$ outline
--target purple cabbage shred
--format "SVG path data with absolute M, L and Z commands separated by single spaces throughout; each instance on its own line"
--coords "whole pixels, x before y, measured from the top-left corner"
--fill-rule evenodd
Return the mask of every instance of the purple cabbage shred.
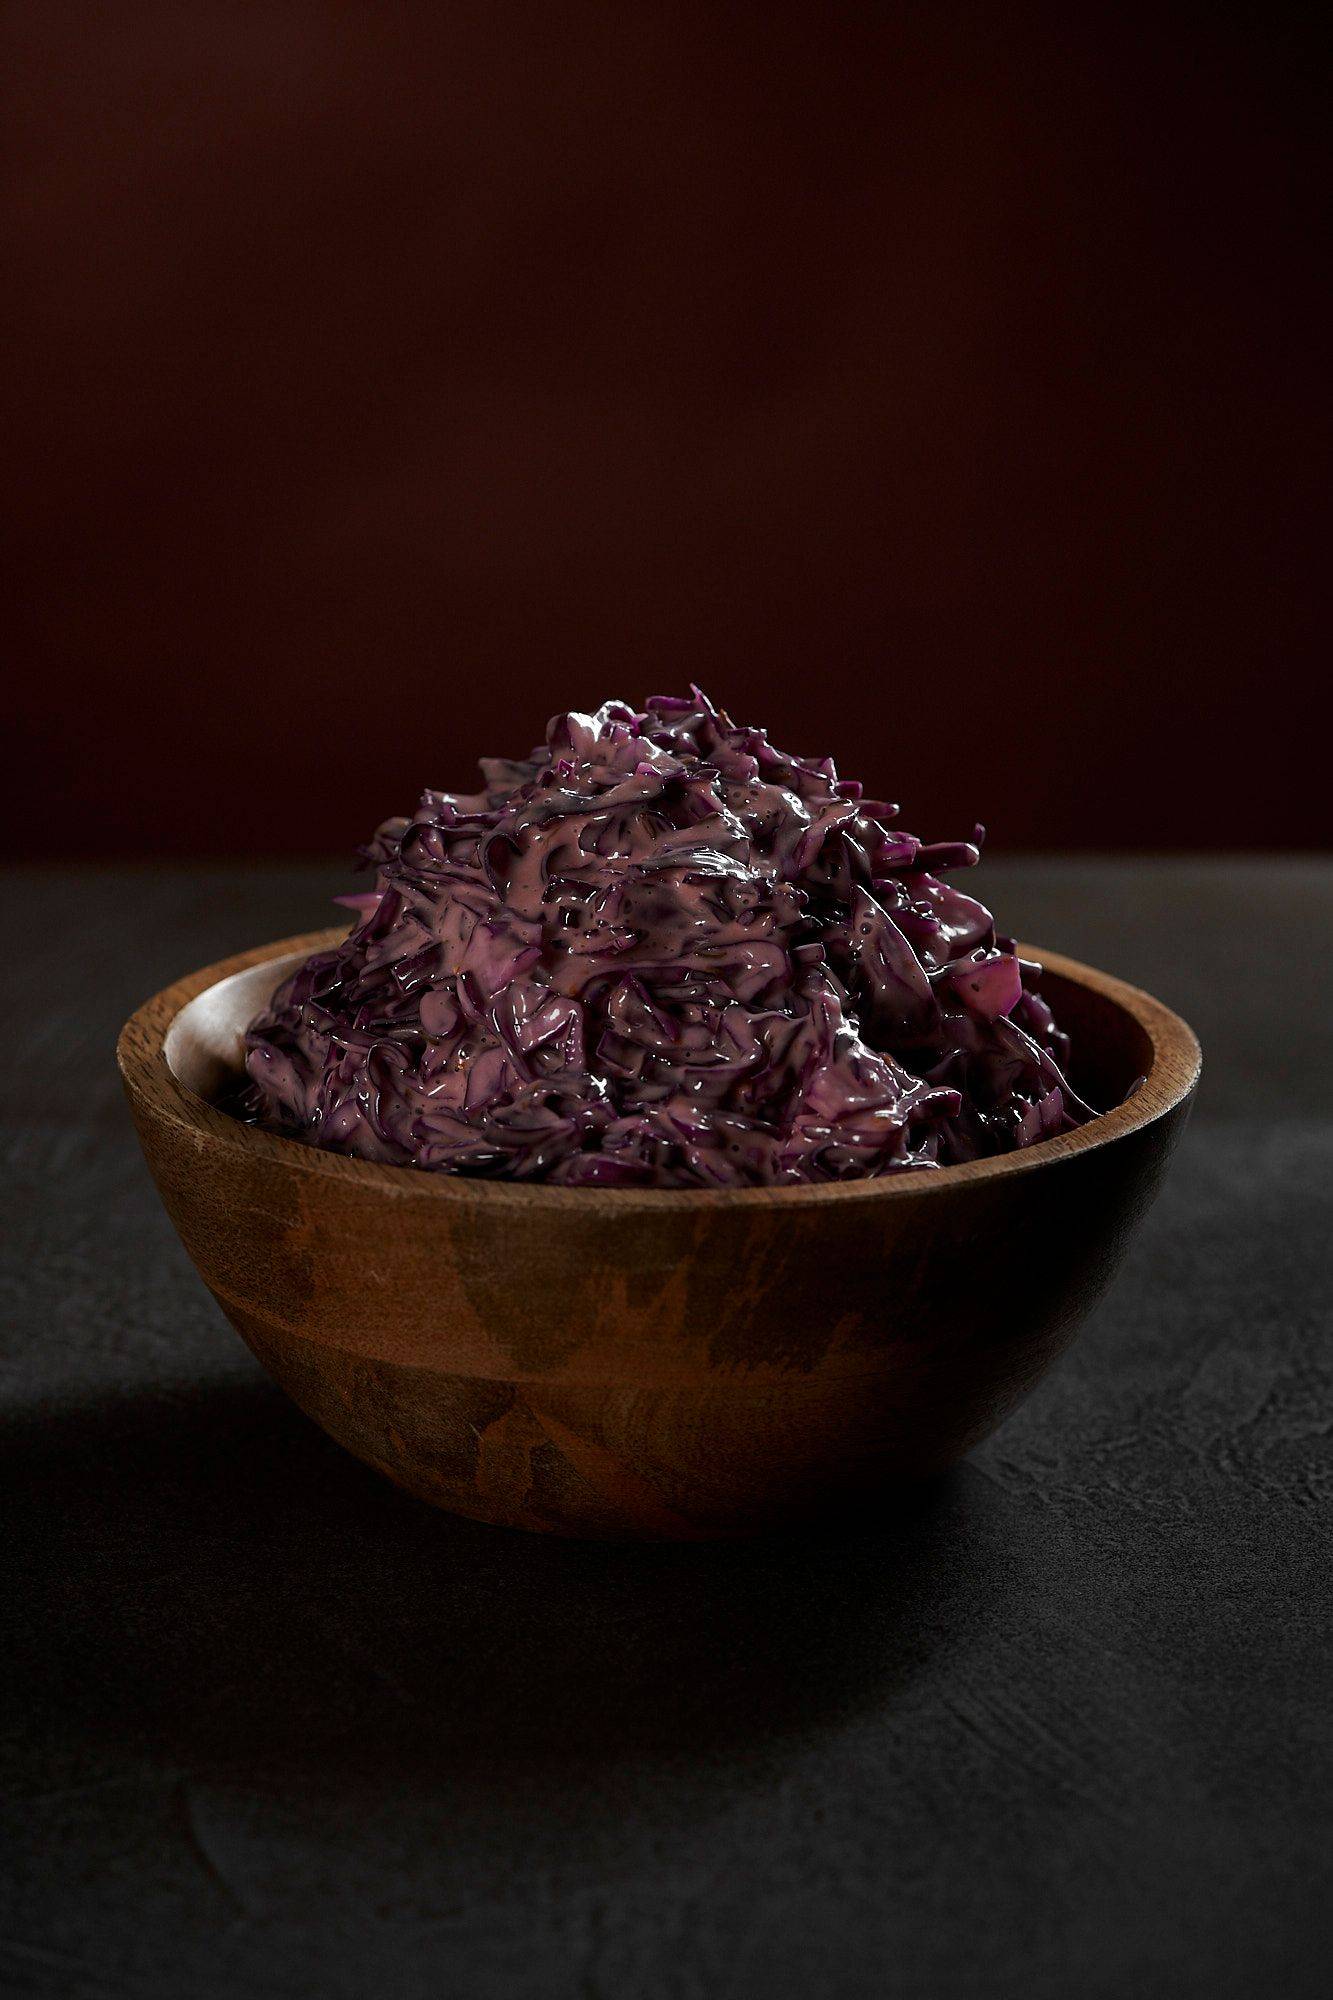
M 363 855 L 376 872 L 374 891 L 339 899 L 355 912 L 349 936 L 304 962 L 250 1027 L 239 1116 L 317 1147 L 421 1169 L 579 1186 L 717 1188 L 827 1182 L 931 1169 L 1012 1150 L 1082 1125 L 1092 1114 L 1064 1079 L 1069 1046 L 1037 989 L 1039 970 L 996 933 L 990 912 L 942 877 L 977 860 L 979 840 L 926 845 L 892 824 L 898 811 L 839 779 L 831 761 L 781 754 L 759 729 L 738 727 L 695 688 L 688 698 L 654 697 L 641 712 L 619 702 L 556 717 L 530 758 L 482 760 L 483 790 L 470 796 L 426 791 L 413 817 L 387 820 Z

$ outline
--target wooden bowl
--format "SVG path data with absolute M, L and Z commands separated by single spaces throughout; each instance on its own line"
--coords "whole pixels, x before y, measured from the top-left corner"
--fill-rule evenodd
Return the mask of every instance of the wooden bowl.
M 683 1538 L 738 1534 L 860 1503 L 893 1483 L 942 1470 L 984 1438 L 1041 1376 L 1100 1294 L 1180 1135 L 1201 1069 L 1191 1029 L 1146 993 L 1036 948 L 1058 1016 L 1075 1038 L 1075 1083 L 1112 1111 L 1076 1132 L 997 1159 L 886 1179 L 782 1190 L 648 1191 L 489 1183 L 355 1161 L 241 1125 L 208 1101 L 239 1073 L 243 1029 L 297 960 L 341 935 L 336 931 L 283 940 L 192 974 L 149 1001 L 123 1028 L 117 1055 L 144 1151 L 173 1224 L 220 1307 L 274 1379 L 341 1445 L 420 1498 L 486 1522 L 579 1535 Z

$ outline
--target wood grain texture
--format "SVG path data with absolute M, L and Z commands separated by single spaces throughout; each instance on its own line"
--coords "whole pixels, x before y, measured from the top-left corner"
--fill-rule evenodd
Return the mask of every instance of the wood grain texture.
M 480 1183 L 350 1160 L 240 1126 L 205 1100 L 238 1061 L 240 1031 L 292 958 L 331 940 L 332 932 L 285 940 L 199 971 L 158 994 L 125 1024 L 117 1055 L 145 1155 L 183 1245 L 234 1327 L 291 1397 L 343 1446 L 425 1500 L 482 1520 L 569 1534 L 685 1538 L 741 1534 L 858 1503 L 895 1482 L 943 1469 L 988 1434 L 1049 1366 L 1101 1292 L 1181 1133 L 1200 1070 L 1199 1046 L 1188 1026 L 1147 995 L 1073 962 L 1023 946 L 1047 966 L 1047 988 L 1080 1053 L 1075 1080 L 1094 1101 L 1115 1102 L 1140 1074 L 1146 1080 L 1130 1099 L 1080 1131 L 1017 1154 L 923 1175 L 822 1187 L 710 1192 L 569 1189 Z

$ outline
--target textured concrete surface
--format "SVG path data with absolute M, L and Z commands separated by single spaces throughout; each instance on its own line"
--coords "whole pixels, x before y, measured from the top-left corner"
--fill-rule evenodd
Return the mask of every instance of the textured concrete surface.
M 802 1537 L 737 1548 L 627 1549 L 543 1542 L 433 1515 L 343 1456 L 269 1387 L 188 1269 L 139 1160 L 112 1066 L 114 1033 L 133 1004 L 195 963 L 321 921 L 338 870 L 10 875 L 3 896 L 11 952 L 3 1285 L 3 1858 L 0 1862 L 0 1991 L 20 1995 L 547 2000 L 784 2000 L 784 1996 L 1300 1996 L 1321 1991 L 1329 1954 L 1330 1351 L 1327 1271 L 1333 1072 L 1326 987 L 1333 872 L 1318 863 L 1069 862 L 988 866 L 980 881 L 1008 927 L 1146 984 L 1193 1019 L 1205 1043 L 1206 1085 L 1182 1153 L 1113 1293 L 1056 1374 L 965 1468 L 851 1538 Z

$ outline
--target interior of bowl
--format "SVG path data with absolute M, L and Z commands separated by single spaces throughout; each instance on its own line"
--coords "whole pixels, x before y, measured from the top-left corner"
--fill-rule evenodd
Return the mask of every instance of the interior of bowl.
M 1060 1028 L 1070 1036 L 1071 1054 L 1066 1074 L 1075 1091 L 1095 1109 L 1104 1113 L 1120 1105 L 1139 1081 L 1149 1075 L 1154 1063 L 1154 1041 L 1147 1027 L 1134 1013 L 1106 992 L 1046 967 L 1041 984 L 1042 996 L 1049 1001 Z
M 166 1033 L 162 1052 L 173 1074 L 183 1087 L 210 1104 L 223 1104 L 244 1076 L 244 1031 L 285 977 L 308 955 L 308 948 L 265 958 L 206 987 L 177 1012 Z M 1135 1085 L 1153 1070 L 1154 1040 L 1146 1024 L 1114 994 L 1047 965 L 1041 988 L 1071 1039 L 1070 1081 L 1085 1101 L 1104 1113 L 1122 1104 Z M 1042 956 L 1024 945 L 1024 955 Z
M 262 961 L 206 987 L 174 1016 L 163 1042 L 163 1055 L 178 1083 L 208 1103 L 224 1099 L 244 1077 L 244 1037 L 247 1026 L 264 1007 L 278 986 L 309 954 L 303 950 Z

